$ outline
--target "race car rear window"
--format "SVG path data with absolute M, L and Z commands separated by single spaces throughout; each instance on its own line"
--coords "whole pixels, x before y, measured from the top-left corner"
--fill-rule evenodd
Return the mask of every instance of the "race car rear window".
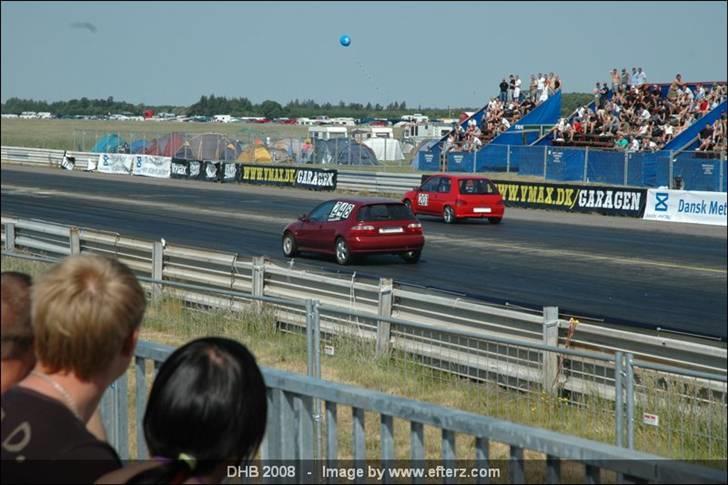
M 482 179 L 464 179 L 459 181 L 460 194 L 467 195 L 480 195 L 497 194 L 499 193 L 497 187 L 490 181 Z
M 406 220 L 414 219 L 415 218 L 410 209 L 403 204 L 373 204 L 371 205 L 363 206 L 359 212 L 359 220 L 366 221 L 373 221 Z

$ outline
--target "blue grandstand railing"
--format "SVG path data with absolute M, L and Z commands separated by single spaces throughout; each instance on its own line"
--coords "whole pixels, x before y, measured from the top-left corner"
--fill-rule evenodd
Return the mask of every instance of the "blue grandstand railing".
M 561 115 L 561 90 L 557 90 L 554 94 L 550 96 L 547 100 L 538 105 L 522 118 L 514 123 L 509 129 L 495 137 L 490 143 L 496 145 L 528 145 L 540 137 L 536 132 L 524 132 L 523 127 L 529 125 L 552 125 L 558 122 Z
M 643 187 L 673 186 L 674 177 L 681 177 L 685 190 L 726 191 L 727 174 L 725 154 L 716 153 L 663 150 L 656 152 L 642 152 L 628 153 L 620 151 L 609 151 L 580 147 L 505 145 L 490 144 L 477 152 L 451 152 L 447 154 L 448 172 L 493 172 L 516 173 L 520 175 L 542 177 L 546 180 L 597 183 Z M 417 170 L 435 172 L 440 170 L 440 149 L 418 153 Z

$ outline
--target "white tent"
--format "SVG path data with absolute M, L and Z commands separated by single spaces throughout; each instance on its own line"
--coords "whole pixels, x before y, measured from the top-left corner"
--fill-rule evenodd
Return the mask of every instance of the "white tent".
M 399 140 L 384 138 L 370 138 L 362 142 L 372 149 L 378 161 L 396 161 L 405 159 L 400 141 Z

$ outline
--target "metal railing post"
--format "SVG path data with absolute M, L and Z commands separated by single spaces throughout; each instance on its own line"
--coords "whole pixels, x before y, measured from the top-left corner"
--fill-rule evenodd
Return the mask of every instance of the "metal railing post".
M 543 343 L 550 346 L 558 347 L 558 307 L 553 306 L 543 307 Z M 553 352 L 543 352 L 542 379 L 542 388 L 544 392 L 553 393 L 556 387 L 554 385 L 557 373 L 558 363 L 558 355 Z
M 152 248 L 152 278 L 155 280 L 163 280 L 163 256 L 164 248 L 161 241 L 154 241 Z M 156 283 L 152 285 L 152 301 L 156 302 L 160 299 L 162 292 L 162 288 L 160 284 Z
M 476 173 L 477 161 L 477 157 L 478 151 L 476 150 L 473 155 L 473 173 Z
M 626 383 L 627 417 L 626 415 L 627 423 L 627 448 L 634 449 L 634 400 L 635 396 L 634 387 L 635 383 L 634 379 L 633 358 L 633 354 L 629 352 L 626 355 Z
M 255 297 L 260 297 L 264 296 L 265 265 L 265 258 L 261 256 L 256 256 L 252 258 L 252 274 L 251 295 Z M 262 301 L 256 300 L 253 304 L 258 312 L 262 309 Z
M 583 177 L 582 181 L 587 183 L 588 173 L 588 169 L 589 151 L 589 147 L 587 146 L 585 150 L 584 167 L 583 173 Z
M 70 255 L 76 255 L 80 254 L 80 231 L 78 227 L 72 226 L 69 229 L 69 235 Z
M 320 313 L 319 311 L 320 301 L 308 299 L 305 301 L 306 311 L 307 362 L 307 375 L 319 379 L 321 378 L 320 345 Z M 319 399 L 313 399 L 312 405 L 313 411 L 312 416 L 314 431 L 314 435 L 316 442 L 316 458 L 322 458 L 321 443 L 321 403 Z
M 615 442 L 616 446 L 622 447 L 624 442 L 624 422 L 623 424 L 624 416 L 624 405 L 623 401 L 624 397 L 623 392 L 623 354 L 620 350 L 615 353 Z
M 547 146 L 544 146 L 543 162 L 543 166 L 544 180 L 546 180 L 547 174 L 547 157 L 548 153 L 547 150 Z
M 719 165 L 719 184 L 717 189 L 718 193 L 723 191 L 725 172 L 725 166 L 726 164 L 725 157 L 721 157 L 722 159 L 718 161 Z
M 506 173 L 510 173 L 511 155 L 511 145 L 507 145 L 506 162 Z
M 667 187 L 670 189 L 674 188 L 673 187 L 673 151 L 671 150 L 669 151 L 668 170 L 668 182 Z
M 10 222 L 9 222 L 4 224 L 5 232 L 5 241 L 4 248 L 6 251 L 13 252 L 15 251 L 15 224 Z
M 628 173 L 629 157 L 629 153 L 625 152 L 624 161 L 624 162 L 623 185 L 627 185 L 628 179 Z
M 380 278 L 378 298 L 378 315 L 383 317 L 390 318 L 392 312 L 393 290 L 393 280 L 390 278 Z M 390 349 L 391 325 L 389 321 L 379 320 L 377 325 L 376 346 L 376 355 L 379 356 L 388 354 Z

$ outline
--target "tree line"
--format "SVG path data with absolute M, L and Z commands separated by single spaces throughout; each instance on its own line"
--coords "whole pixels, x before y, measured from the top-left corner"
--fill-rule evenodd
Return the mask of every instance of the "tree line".
M 2 114 L 19 114 L 26 111 L 50 112 L 59 117 L 80 115 L 89 116 L 102 116 L 112 114 L 123 114 L 135 116 L 141 116 L 145 110 L 152 110 L 156 112 L 169 112 L 177 115 L 210 117 L 219 114 L 226 114 L 238 117 L 244 116 L 273 118 L 288 117 L 294 118 L 318 116 L 364 118 L 379 118 L 394 119 L 413 112 L 420 112 L 432 118 L 455 118 L 463 111 L 474 111 L 481 107 L 424 108 L 420 106 L 416 108 L 408 107 L 405 101 L 395 101 L 385 105 L 369 102 L 365 104 L 356 102 L 320 103 L 310 99 L 303 100 L 295 99 L 283 105 L 273 100 L 266 100 L 257 105 L 246 97 L 230 98 L 212 95 L 202 95 L 197 102 L 189 106 L 158 105 L 154 106 L 117 101 L 112 96 L 105 99 L 91 99 L 84 97 L 67 101 L 48 102 L 29 99 L 11 98 L 1 105 Z M 566 116 L 575 110 L 580 105 L 588 103 L 591 99 L 591 95 L 583 93 L 564 93 L 562 97 L 562 115 Z

